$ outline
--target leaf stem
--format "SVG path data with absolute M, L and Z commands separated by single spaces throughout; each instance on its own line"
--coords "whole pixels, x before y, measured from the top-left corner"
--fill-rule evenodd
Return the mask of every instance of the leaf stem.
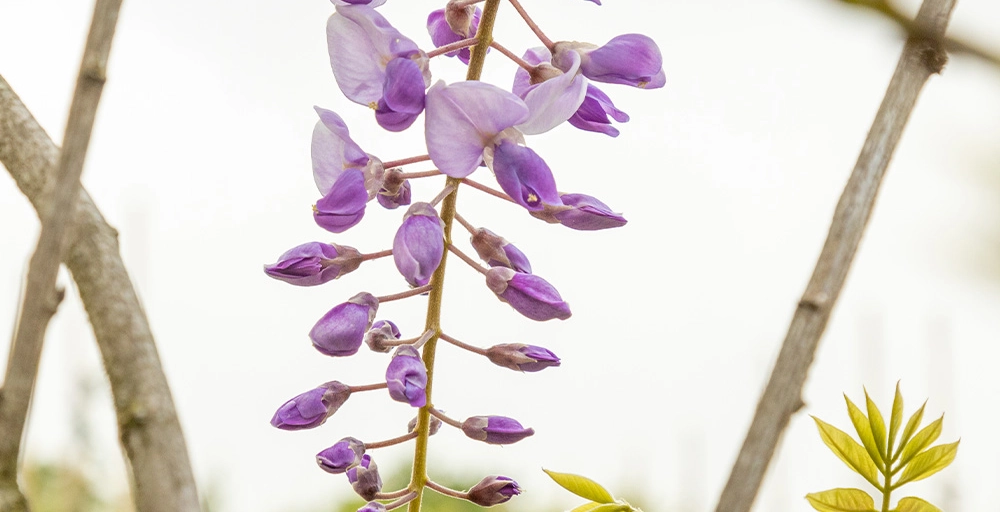
M 417 435 L 415 444 L 410 487 L 414 489 L 415 495 L 408 505 L 407 512 L 420 512 L 424 487 L 430 482 L 427 476 L 427 456 L 430 427 L 430 412 L 433 406 L 434 365 L 437 341 L 437 335 L 441 330 L 441 313 L 447 256 L 445 252 L 439 265 L 431 278 L 425 329 L 434 332 L 423 348 L 422 356 L 427 372 L 426 396 L 427 404 L 419 409 L 415 431 Z M 491 42 L 500 0 L 486 0 L 477 33 L 478 43 L 473 47 L 466 80 L 480 80 L 488 48 Z M 441 206 L 440 216 L 444 224 L 444 236 L 446 244 L 451 245 L 451 233 L 456 211 L 458 188 L 462 180 L 450 177 L 445 184 L 456 187 L 454 191 L 445 197 Z
M 502 192 L 464 177 L 461 182 L 474 188 L 499 198 L 516 204 L 516 202 L 508 195 Z
M 472 352 L 478 354 L 485 356 L 487 355 L 487 351 L 479 347 L 467 344 L 442 332 L 440 334 L 440 338 L 456 346 Z
M 518 0 L 509 0 L 512 5 L 518 12 L 528 26 L 536 35 L 545 47 L 546 46 L 551 52 L 554 45 L 554 42 L 546 36 L 530 17 L 521 5 Z
M 530 72 L 536 66 L 534 66 L 527 62 L 499 43 L 495 41 L 493 41 L 490 46 L 499 51 L 516 63 L 522 68 Z
M 385 162 L 383 162 L 383 167 L 387 169 L 413 163 L 417 163 L 430 160 L 430 155 L 419 155 L 421 156 L 416 156 L 402 159 Z
M 433 291 L 434 285 L 433 281 L 427 285 L 423 286 L 399 293 L 389 295 L 376 297 L 380 304 L 383 303 L 415 296 L 429 291 Z
M 473 268 L 480 273 L 485 275 L 487 273 L 487 269 L 477 263 L 477 262 L 453 245 L 449 244 L 447 249 L 454 253 Z
M 417 437 L 417 432 L 411 432 L 400 436 L 386 440 L 370 443 L 364 443 L 365 450 L 381 448 L 398 444 L 408 441 Z M 392 499 L 400 496 L 387 496 L 381 499 Z
M 431 58 L 453 51 L 473 46 L 478 43 L 478 38 L 475 37 L 471 38 L 465 39 L 439 47 L 427 53 L 427 57 Z
M 367 261 L 377 259 L 384 257 L 391 256 L 393 252 L 392 249 L 387 249 L 385 250 L 361 255 L 361 261 Z

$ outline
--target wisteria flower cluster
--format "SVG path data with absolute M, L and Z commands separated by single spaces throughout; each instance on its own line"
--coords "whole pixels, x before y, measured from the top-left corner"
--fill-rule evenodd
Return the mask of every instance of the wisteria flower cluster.
M 428 478 L 426 440 L 445 424 L 459 429 L 471 439 L 498 445 L 516 443 L 535 433 L 515 419 L 499 415 L 477 415 L 458 421 L 437 408 L 431 395 L 435 351 L 440 340 L 483 356 L 490 362 L 519 372 L 535 372 L 560 365 L 560 358 L 544 347 L 508 342 L 483 348 L 460 341 L 440 327 L 447 252 L 454 254 L 484 276 L 486 288 L 523 316 L 538 321 L 569 318 L 572 312 L 555 287 L 534 272 L 525 253 L 498 234 L 470 222 L 457 212 L 457 191 L 464 184 L 520 206 L 537 219 L 584 231 L 622 227 L 627 220 L 599 199 L 586 194 L 561 192 L 546 161 L 526 144 L 526 137 L 551 130 L 565 122 L 579 129 L 616 137 L 620 131 L 611 124 L 630 120 L 595 83 L 619 84 L 648 89 L 663 87 L 665 80 L 659 48 L 650 38 L 637 34 L 623 34 L 602 45 L 548 39 L 517 0 L 508 0 L 542 42 L 519 57 L 492 38 L 499 0 L 457 0 L 427 15 L 427 28 L 435 49 L 426 52 L 399 31 L 376 9 L 387 0 L 332 0 L 335 10 L 326 24 L 332 76 L 347 99 L 374 110 L 376 124 L 391 132 L 408 131 L 422 115 L 427 154 L 386 162 L 362 149 L 351 137 L 347 125 L 337 113 L 319 107 L 311 143 L 313 178 L 321 196 L 312 207 L 316 225 L 338 235 L 360 223 L 371 200 L 390 210 L 407 206 L 389 249 L 371 253 L 335 243 L 308 242 L 288 250 L 264 270 L 271 277 L 298 286 L 319 286 L 357 269 L 366 261 L 391 256 L 408 289 L 381 297 L 362 291 L 326 312 L 308 332 L 314 348 L 327 357 L 349 357 L 365 345 L 374 352 L 390 353 L 383 381 L 355 386 L 332 380 L 293 397 L 276 411 L 270 424 L 285 431 L 319 427 L 356 392 L 386 389 L 391 398 L 418 410 L 406 433 L 390 440 L 366 441 L 347 436 L 316 454 L 318 467 L 330 473 L 344 473 L 356 493 L 369 502 L 359 512 L 385 511 L 409 504 L 410 512 L 418 512 L 425 487 L 484 507 L 503 503 L 522 492 L 520 486 L 508 476 L 487 476 L 467 491 L 452 490 Z M 404 489 L 384 491 L 372 450 L 415 440 L 412 480 Z M 393 321 L 379 316 L 379 307 L 387 302 L 427 295 L 427 322 L 421 332 L 404 333 Z M 478 81 L 490 47 L 519 65 L 509 89 Z M 437 57 L 453 57 L 468 65 L 467 80 L 448 82 L 432 76 L 430 62 Z M 410 180 L 444 176 L 442 192 L 429 201 L 413 201 Z M 481 263 L 451 242 L 455 221 L 469 232 L 471 246 Z M 469 177 L 484 167 L 493 174 L 500 191 Z M 429 171 L 407 168 L 427 162 L 434 165 Z

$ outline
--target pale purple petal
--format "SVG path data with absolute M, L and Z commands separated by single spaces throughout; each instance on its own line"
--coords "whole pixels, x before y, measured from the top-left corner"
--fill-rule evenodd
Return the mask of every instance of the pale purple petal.
M 530 210 L 543 210 L 544 204 L 553 205 L 561 204 L 553 175 L 544 160 L 529 148 L 505 140 L 495 147 L 491 167 L 501 188 L 516 202 Z
M 321 194 L 327 194 L 335 181 L 340 176 L 344 169 L 351 167 L 363 167 L 368 163 L 369 157 L 350 137 L 348 128 L 342 119 L 334 112 L 318 107 L 314 107 L 320 118 L 313 130 L 311 149 L 314 179 Z
M 340 233 L 359 223 L 363 217 L 368 197 L 368 192 L 365 188 L 363 171 L 357 169 L 350 169 L 343 173 L 330 189 L 329 193 L 317 202 L 314 208 L 314 219 L 319 226 L 334 233 Z
M 573 63 L 570 69 L 561 75 L 543 82 L 534 87 L 523 96 L 525 103 L 529 109 L 529 116 L 526 121 L 516 126 L 523 134 L 532 135 L 547 132 L 570 118 L 578 109 L 586 96 L 588 82 L 584 76 L 578 74 L 580 63 L 579 54 L 573 53 Z
M 483 149 L 502 131 L 524 121 L 529 114 L 525 103 L 511 93 L 490 84 L 477 81 L 468 81 L 447 85 L 440 80 L 426 94 L 425 130 L 428 152 L 434 164 L 446 175 L 457 178 L 468 176 L 476 169 L 482 160 Z
M 531 76 L 528 71 L 521 67 L 516 69 L 512 92 L 519 97 L 524 98 L 527 92 L 539 84 L 530 84 Z M 543 47 L 536 47 L 531 49 L 526 50 L 522 58 L 528 63 L 534 66 L 551 60 L 551 54 L 547 48 Z
M 408 58 L 397 57 L 388 63 L 386 67 L 386 78 L 384 96 L 385 104 L 394 111 L 412 114 L 418 114 L 423 110 L 425 91 L 424 80 L 421 70 L 416 62 Z
M 599 89 L 592 85 L 588 85 L 586 97 L 580 107 L 574 115 L 567 120 L 574 127 L 584 130 L 602 133 L 615 137 L 619 134 L 619 130 L 611 126 L 611 119 L 620 122 L 627 122 L 630 118 L 626 113 L 616 108 L 610 98 Z
M 331 0 L 331 3 L 335 6 L 343 6 L 362 5 L 366 5 L 373 8 L 383 5 L 387 0 Z M 599 0 L 589 0 L 592 1 L 597 1 L 599 5 Z
M 655 42 L 647 36 L 639 34 L 625 34 L 614 38 L 603 46 L 588 52 L 581 66 L 582 73 L 589 78 L 601 82 L 630 85 L 650 89 L 661 87 L 665 84 L 665 75 L 662 68 L 662 57 L 659 49 Z

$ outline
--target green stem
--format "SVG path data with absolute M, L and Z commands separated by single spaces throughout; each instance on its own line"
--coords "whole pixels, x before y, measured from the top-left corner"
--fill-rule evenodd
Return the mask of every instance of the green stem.
M 441 329 L 440 323 L 446 264 L 448 252 L 445 251 L 439 266 L 432 276 L 425 327 L 434 333 L 424 346 L 422 356 L 427 372 L 426 405 L 419 410 L 416 430 L 417 434 L 415 445 L 410 487 L 417 493 L 415 497 L 408 505 L 407 512 L 420 512 L 423 492 L 429 480 L 427 476 L 427 453 L 430 425 L 430 410 L 433 406 L 432 395 L 436 346 Z M 473 47 L 466 80 L 480 80 L 487 51 L 492 41 L 492 35 L 500 0 L 486 0 L 477 33 L 478 43 Z M 445 244 L 451 245 L 451 232 L 456 213 L 458 188 L 463 180 L 449 177 L 446 186 L 454 186 L 455 190 L 444 198 L 441 208 L 441 218 L 444 223 Z
M 891 464 L 885 464 L 883 470 L 881 471 L 884 477 L 884 483 L 883 490 L 881 512 L 889 512 L 890 497 L 892 489 L 891 480 L 893 472 L 891 469 Z

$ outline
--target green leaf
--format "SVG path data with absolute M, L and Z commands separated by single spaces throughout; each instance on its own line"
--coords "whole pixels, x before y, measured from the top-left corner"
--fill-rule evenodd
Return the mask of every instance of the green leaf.
M 878 470 L 874 463 L 867 454 L 864 448 L 845 433 L 833 426 L 828 424 L 813 416 L 823 441 L 838 457 L 876 487 L 882 489 L 877 479 Z
M 631 512 L 637 510 L 627 503 L 618 502 L 602 504 L 602 503 L 591 502 L 573 509 L 571 512 Z
M 912 460 L 904 469 L 900 479 L 895 485 L 897 487 L 906 483 L 923 479 L 928 477 L 948 466 L 956 458 L 959 441 L 950 444 L 940 445 L 931 448 L 913 458 Z
M 878 449 L 873 436 L 870 423 L 866 415 L 844 394 L 848 410 L 848 414 L 869 456 L 879 469 L 883 468 L 881 455 Z
M 573 474 L 565 473 L 560 473 L 543 469 L 555 482 L 572 493 L 583 498 L 602 504 L 612 504 L 615 500 L 613 496 L 599 484 L 585 477 Z M 594 512 L 598 512 L 595 508 Z
M 919 432 L 904 446 L 901 454 L 899 467 L 905 466 L 908 463 L 919 453 L 932 444 L 939 436 L 942 430 L 943 416 L 928 425 Z
M 814 509 L 820 512 L 875 512 L 874 503 L 873 498 L 867 493 L 859 489 L 851 488 L 838 488 L 816 493 L 806 494 L 806 498 Z
M 903 450 L 921 422 L 926 404 L 926 400 L 922 405 L 909 419 L 900 440 L 899 447 L 899 453 Z
M 882 459 L 888 463 L 888 450 L 885 448 L 887 436 L 885 423 L 881 413 L 869 396 L 866 389 L 864 391 L 872 433 Z
M 896 509 L 895 512 L 943 512 L 939 508 L 921 499 L 914 497 L 905 497 L 900 500 Z
M 896 438 L 899 433 L 899 429 L 902 425 L 903 409 L 903 398 L 900 391 L 899 381 L 897 381 L 890 420 L 889 435 L 886 454 L 891 458 L 894 451 L 894 446 Z

